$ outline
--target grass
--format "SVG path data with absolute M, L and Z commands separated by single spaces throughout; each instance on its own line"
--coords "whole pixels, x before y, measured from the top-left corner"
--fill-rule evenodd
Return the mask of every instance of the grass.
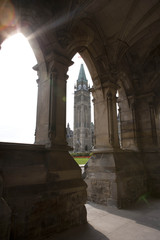
M 82 164 L 86 164 L 89 158 L 84 157 L 80 158 L 82 157 L 74 157 L 74 159 L 79 165 Z

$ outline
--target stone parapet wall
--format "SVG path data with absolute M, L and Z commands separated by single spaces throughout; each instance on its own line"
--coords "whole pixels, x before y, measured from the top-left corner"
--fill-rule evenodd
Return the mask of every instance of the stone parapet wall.
M 4 189 L 3 196 L 8 204 L 12 212 L 11 231 L 11 238 L 16 240 L 27 239 L 31 240 L 46 239 L 46 237 L 75 225 L 78 225 L 86 222 L 86 211 L 84 205 L 86 201 L 86 186 L 81 177 L 81 170 L 79 167 L 67 151 L 52 150 L 46 150 L 43 146 L 16 144 L 0 144 L 0 169 L 2 172 L 4 180 Z

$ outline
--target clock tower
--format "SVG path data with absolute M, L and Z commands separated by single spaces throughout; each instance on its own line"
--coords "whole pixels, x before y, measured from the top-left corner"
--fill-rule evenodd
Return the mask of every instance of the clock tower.
M 91 150 L 92 146 L 92 140 L 91 119 L 91 114 L 90 95 L 89 88 L 84 69 L 83 64 L 81 64 L 78 79 L 75 87 L 74 98 L 74 126 L 73 143 L 73 147 L 75 152 L 88 152 Z

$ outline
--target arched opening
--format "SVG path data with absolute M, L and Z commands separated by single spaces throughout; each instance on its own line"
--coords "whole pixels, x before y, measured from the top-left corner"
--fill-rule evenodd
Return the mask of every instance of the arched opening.
M 0 125 L 0 141 L 6 142 L 29 143 L 34 143 L 34 139 L 36 120 L 37 94 L 37 83 L 36 85 L 37 74 L 32 68 L 37 62 L 32 49 L 27 40 L 21 33 L 17 33 L 3 42 L 1 51 L 0 52 L 0 63 L 1 67 L 0 74 L 0 108 L 1 112 Z
M 90 74 L 86 65 L 80 54 L 77 53 L 71 60 L 75 63 L 69 69 L 68 73 L 69 77 L 67 81 L 67 109 L 66 126 L 68 123 L 73 131 L 73 138 L 71 148 L 72 146 L 74 152 L 78 151 L 79 152 L 86 152 L 86 145 L 87 147 L 87 151 L 91 151 L 93 147 L 92 133 L 93 131 L 94 122 L 92 98 L 91 96 L 90 89 L 92 85 L 92 80 Z M 87 136 L 86 134 L 87 131 Z

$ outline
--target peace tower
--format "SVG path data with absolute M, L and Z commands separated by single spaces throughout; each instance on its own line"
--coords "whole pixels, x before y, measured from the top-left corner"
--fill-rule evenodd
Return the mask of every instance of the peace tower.
M 92 147 L 92 137 L 91 112 L 90 95 L 88 83 L 84 69 L 83 63 L 82 65 L 81 63 L 78 79 L 75 87 L 74 98 L 74 126 L 73 143 L 73 147 L 75 152 L 81 152 L 90 151 Z

